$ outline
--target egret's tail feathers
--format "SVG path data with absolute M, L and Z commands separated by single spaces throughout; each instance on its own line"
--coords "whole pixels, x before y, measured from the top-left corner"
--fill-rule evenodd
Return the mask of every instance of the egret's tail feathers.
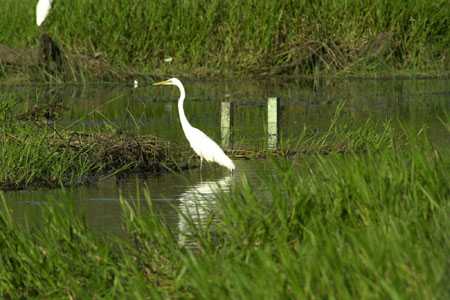
M 232 160 L 228 157 L 226 157 L 227 159 L 222 162 L 222 165 L 231 171 L 233 171 L 235 169 L 235 165 Z

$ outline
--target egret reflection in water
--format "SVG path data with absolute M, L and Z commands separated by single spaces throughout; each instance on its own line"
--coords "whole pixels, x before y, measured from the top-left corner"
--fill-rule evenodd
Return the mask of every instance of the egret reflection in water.
M 218 180 L 204 181 L 190 188 L 181 194 L 178 198 L 179 202 L 178 207 L 179 211 L 178 230 L 178 241 L 180 245 L 185 245 L 189 243 L 191 239 L 192 231 L 205 225 L 210 219 L 216 203 L 215 199 L 218 193 L 229 191 L 232 183 L 232 175 L 228 175 Z

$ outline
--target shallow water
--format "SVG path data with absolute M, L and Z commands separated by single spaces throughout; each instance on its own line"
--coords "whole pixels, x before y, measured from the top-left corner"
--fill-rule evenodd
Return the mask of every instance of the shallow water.
M 345 100 L 343 112 L 346 119 L 360 124 L 369 119 L 384 121 L 391 120 L 394 126 L 429 129 L 430 139 L 440 147 L 450 147 L 450 139 L 444 125 L 449 123 L 450 101 L 450 80 L 321 80 L 317 81 L 232 82 L 218 83 L 185 82 L 188 97 L 185 106 L 188 117 L 193 125 L 202 129 L 215 140 L 220 141 L 220 102 L 232 100 L 237 104 L 233 120 L 233 148 L 245 145 L 266 145 L 266 97 L 277 96 L 281 101 L 281 111 L 280 136 L 284 139 L 296 139 L 304 126 L 319 131 L 327 129 L 338 104 Z M 62 189 L 7 192 L 5 196 L 13 209 L 15 218 L 20 222 L 39 220 L 40 208 L 50 199 L 71 199 L 86 218 L 87 224 L 99 232 L 121 233 L 121 213 L 119 194 L 131 202 L 144 199 L 143 189 L 147 190 L 157 210 L 171 226 L 183 232 L 187 226 L 182 214 L 190 215 L 193 222 L 201 223 L 207 216 L 208 209 L 214 205 L 214 192 L 218 189 L 226 191 L 244 176 L 251 182 L 256 182 L 261 175 L 273 172 L 264 161 L 237 161 L 238 172 L 231 177 L 227 171 L 221 168 L 209 165 L 202 170 L 193 170 L 178 174 L 166 174 L 159 176 L 131 176 L 124 179 L 110 178 L 93 185 Z M 156 88 L 142 81 L 139 88 L 135 89 L 131 85 L 73 86 L 56 86 L 0 87 L 0 97 L 13 97 L 18 99 L 17 113 L 28 111 L 34 107 L 57 104 L 64 109 L 55 112 L 55 126 L 79 129 L 100 128 L 106 131 L 122 131 L 127 133 L 152 134 L 170 141 L 186 143 L 178 120 L 176 102 L 178 95 L 175 88 L 165 87 Z
M 255 184 L 259 176 L 273 172 L 267 166 L 269 162 L 260 160 L 256 161 L 245 160 L 236 162 L 238 170 L 232 174 L 226 170 L 215 166 L 205 166 L 202 171 L 198 169 L 190 170 L 180 174 L 170 173 L 159 176 L 132 175 L 124 179 L 111 178 L 92 185 L 61 189 L 8 192 L 6 196 L 9 206 L 13 211 L 14 218 L 21 224 L 43 225 L 45 221 L 41 220 L 42 208 L 53 201 L 71 201 L 75 208 L 83 217 L 89 227 L 93 228 L 98 232 L 122 235 L 124 231 L 121 223 L 122 212 L 119 196 L 129 201 L 132 206 L 139 205 L 146 207 L 146 201 L 150 198 L 156 213 L 160 215 L 171 228 L 177 232 L 182 242 L 189 233 L 189 222 L 199 225 L 208 220 L 210 216 L 209 212 L 214 209 L 215 195 L 219 192 L 228 192 L 234 183 L 244 177 Z

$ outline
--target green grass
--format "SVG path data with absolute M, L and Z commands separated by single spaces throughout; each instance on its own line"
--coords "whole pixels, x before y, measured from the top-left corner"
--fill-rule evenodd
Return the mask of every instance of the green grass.
M 56 136 L 51 130 L 35 128 L 32 126 L 25 126 L 14 128 L 14 133 L 6 132 L 1 139 L 0 161 L 3 169 L 0 173 L 0 187 L 3 189 L 12 189 L 41 186 L 53 186 L 74 185 L 87 182 L 87 177 L 101 168 L 102 164 L 99 162 L 97 163 L 90 158 L 91 152 L 87 147 L 78 151 L 74 151 L 67 147 L 65 148 L 55 145 L 49 144 L 49 140 Z
M 133 1 L 81 0 L 77 1 L 54 2 L 54 7 L 44 27 L 69 53 L 100 57 L 111 65 L 108 73 L 96 72 L 87 66 L 77 66 L 76 59 L 72 62 L 67 80 L 85 80 L 91 77 L 112 77 L 129 72 L 148 73 L 159 75 L 175 74 L 188 76 L 270 74 L 389 74 L 393 72 L 403 74 L 440 74 L 448 72 L 450 64 L 448 48 L 450 44 L 450 8 L 446 0 L 430 2 L 425 0 L 413 1 L 343 1 L 272 1 L 218 1 L 199 2 L 190 0 L 180 2 L 139 0 Z M 0 20 L 0 43 L 15 47 L 35 46 L 39 34 L 34 17 L 35 1 L 27 0 L 21 1 L 7 0 L 2 2 L 2 10 L 10 12 Z M 163 57 L 174 57 L 173 63 L 163 63 Z
M 10 189 L 23 188 L 29 186 L 51 186 L 58 185 L 77 184 L 86 181 L 88 175 L 94 170 L 98 169 L 102 166 L 89 158 L 91 154 L 88 148 L 83 149 L 77 152 L 73 151 L 69 147 L 61 148 L 57 145 L 51 144 L 50 139 L 55 137 L 56 132 L 46 125 L 39 126 L 27 122 L 23 122 L 16 120 L 12 111 L 15 102 L 7 99 L 2 99 L 2 105 L 0 109 L 0 122 L 1 126 L 0 145 L 0 160 L 2 168 L 0 172 L 0 187 L 3 189 Z
M 0 163 L 2 167 L 0 171 L 0 190 L 12 190 L 45 187 L 51 188 L 92 183 L 121 173 L 142 172 L 148 172 L 154 174 L 169 171 L 173 171 L 188 167 L 187 163 L 181 163 L 189 154 L 184 153 L 179 147 L 152 136 L 130 136 L 122 134 L 94 133 L 88 133 L 66 130 L 59 131 L 45 126 L 38 126 L 24 122 L 16 122 L 12 125 L 0 124 L 2 131 L 0 138 Z
M 53 103 L 36 104 L 24 110 L 19 100 L 15 100 L 14 96 L 7 94 L 1 98 L 0 117 L 0 190 L 12 190 L 42 187 L 55 187 L 79 185 L 100 180 L 120 173 L 143 172 L 158 173 L 196 167 L 196 156 L 186 144 L 165 141 L 153 136 L 140 134 L 139 126 L 131 114 L 130 118 L 134 123 L 134 128 L 121 129 L 99 113 L 106 125 L 92 126 L 82 126 L 72 129 L 73 124 L 82 123 L 92 114 L 77 117 L 70 127 L 59 126 L 57 121 L 64 112 L 63 106 Z M 322 131 L 316 131 L 305 127 L 299 130 L 295 138 L 282 138 L 278 149 L 274 151 L 266 149 L 265 139 L 243 147 L 239 136 L 235 137 L 238 148 L 226 151 L 233 158 L 291 157 L 297 155 L 312 154 L 346 153 L 351 152 L 364 153 L 370 150 L 375 151 L 391 145 L 394 134 L 390 123 L 380 124 L 371 120 L 361 123 L 357 123 L 342 116 L 342 110 L 345 104 L 340 103 L 328 127 Z M 49 122 L 49 115 L 57 120 Z
M 200 225 L 192 215 L 179 216 L 191 224 L 188 234 L 189 248 L 178 242 L 180 232 L 167 226 L 154 208 L 148 195 L 146 205 L 122 200 L 125 238 L 98 237 L 71 208 L 69 199 L 59 199 L 44 206 L 41 227 L 20 226 L 13 220 L 4 200 L 0 215 L 0 295 L 6 298 L 109 298 L 156 299 L 160 298 L 205 299 L 309 299 L 326 298 L 349 299 L 448 299 L 450 236 L 450 221 L 448 217 L 450 206 L 449 170 L 450 164 L 448 149 L 436 150 L 423 134 L 407 134 L 406 143 L 399 147 L 392 142 L 391 146 L 361 155 L 355 153 L 314 156 L 297 164 L 284 160 L 272 161 L 273 173 L 262 177 L 254 185 L 247 182 L 245 175 L 235 182 L 229 194 L 219 193 L 211 200 L 206 221 Z
M 84 184 L 97 181 L 120 173 L 131 172 L 146 172 L 157 173 L 186 167 L 186 163 L 182 164 L 186 155 L 181 148 L 153 136 L 129 134 L 116 132 L 115 127 L 101 128 L 94 127 L 87 130 L 73 130 L 59 126 L 44 116 L 55 114 L 57 119 L 58 112 L 51 109 L 53 105 L 44 106 L 33 105 L 26 113 L 18 113 L 16 106 L 20 102 L 10 95 L 0 98 L 0 190 L 12 190 L 43 187 L 58 187 Z

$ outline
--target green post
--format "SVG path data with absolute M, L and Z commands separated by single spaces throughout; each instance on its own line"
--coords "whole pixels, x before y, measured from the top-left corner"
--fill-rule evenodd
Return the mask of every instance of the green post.
M 221 138 L 222 146 L 225 148 L 229 148 L 231 143 L 231 130 L 233 114 L 233 106 L 231 102 L 226 101 L 221 103 Z
M 278 98 L 274 97 L 269 97 L 268 100 L 267 104 L 268 118 L 268 148 L 271 149 L 276 149 L 278 145 L 278 128 L 279 128 L 278 124 L 279 120 L 279 103 Z

